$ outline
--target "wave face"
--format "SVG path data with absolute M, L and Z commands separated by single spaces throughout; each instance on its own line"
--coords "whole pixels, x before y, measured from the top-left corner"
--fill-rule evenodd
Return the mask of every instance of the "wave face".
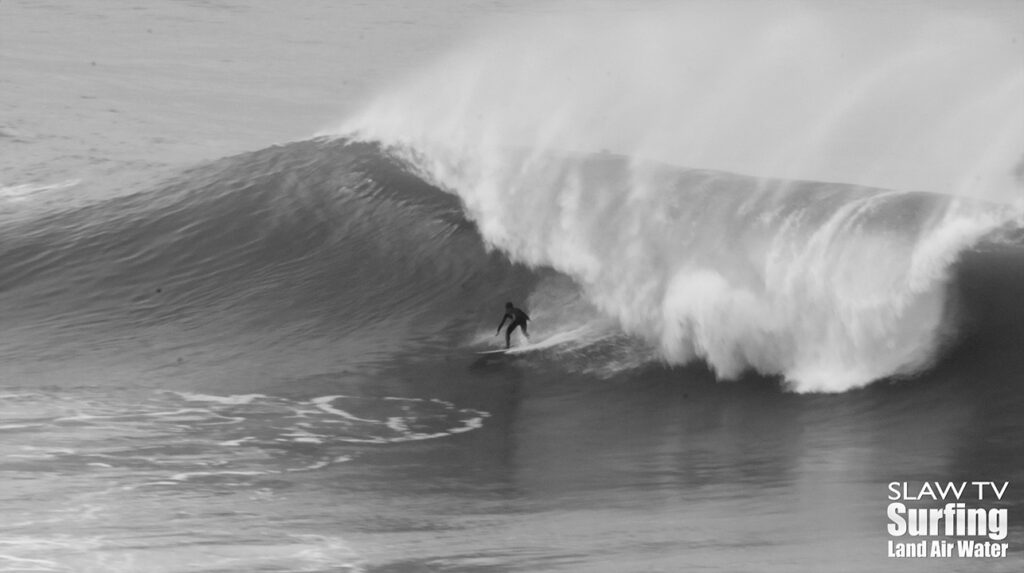
M 185 172 L 173 180 L 143 193 L 9 223 L 4 226 L 0 296 L 8 304 L 7 331 L 22 334 L 7 351 L 11 357 L 60 355 L 60 346 L 116 349 L 116 339 L 159 340 L 163 348 L 141 348 L 163 362 L 167 351 L 208 356 L 212 362 L 273 347 L 300 348 L 318 339 L 328 356 L 348 347 L 354 362 L 376 359 L 406 344 L 446 349 L 462 324 L 477 318 L 487 290 L 501 284 L 510 291 L 533 280 L 533 274 L 484 249 L 473 225 L 463 216 L 458 200 L 411 174 L 375 146 L 308 141 L 228 158 Z

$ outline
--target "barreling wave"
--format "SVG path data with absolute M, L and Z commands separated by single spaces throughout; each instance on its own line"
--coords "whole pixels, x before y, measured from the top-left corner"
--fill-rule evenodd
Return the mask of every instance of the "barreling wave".
M 6 226 L 0 290 L 9 309 L 8 329 L 39 333 L 47 346 L 71 339 L 114 337 L 172 325 L 185 330 L 190 344 L 216 344 L 229 332 L 273 346 L 311 337 L 346 338 L 413 351 L 417 345 L 445 351 L 493 336 L 491 320 L 505 298 L 525 300 L 535 318 L 535 335 L 586 356 L 584 361 L 560 360 L 562 367 L 617 372 L 655 361 L 680 365 L 700 358 L 726 380 L 750 370 L 786 379 L 797 391 L 843 391 L 883 378 L 913 374 L 930 365 L 961 325 L 957 262 L 980 243 L 1019 233 L 1020 213 L 1010 207 L 927 193 L 894 192 L 846 185 L 766 179 L 639 161 L 613 154 L 559 155 L 510 150 L 481 165 L 434 150 L 320 139 L 265 149 L 196 168 L 153 190 Z
M 541 156 L 520 151 L 491 156 L 482 165 L 434 149 L 399 147 L 394 149 L 430 180 L 458 195 L 488 244 L 532 268 L 550 267 L 573 278 L 590 304 L 619 325 L 624 332 L 648 342 L 669 365 L 703 359 L 723 378 L 734 378 L 749 370 L 783 377 L 798 391 L 841 391 L 887 377 L 910 375 L 930 365 L 957 328 L 957 309 L 949 289 L 954 265 L 964 252 L 995 232 L 1019 225 L 1021 213 L 1010 207 L 921 192 L 896 192 L 847 185 L 765 179 L 704 170 L 688 170 L 602 153 L 586 156 Z

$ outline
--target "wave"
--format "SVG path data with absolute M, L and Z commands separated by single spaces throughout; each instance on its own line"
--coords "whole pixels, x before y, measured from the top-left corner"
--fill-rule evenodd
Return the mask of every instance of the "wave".
M 462 346 L 493 343 L 493 324 L 505 299 L 524 301 L 534 319 L 533 336 L 552 341 L 553 367 L 609 375 L 657 363 L 678 365 L 702 359 L 722 378 L 733 379 L 750 370 L 784 379 L 797 391 L 842 391 L 888 377 L 910 375 L 930 366 L 968 320 L 961 294 L 975 288 L 959 286 L 959 262 L 985 241 L 1019 245 L 1020 213 L 1013 208 L 937 194 L 897 192 L 846 185 L 756 178 L 715 171 L 685 169 L 609 154 L 541 155 L 513 149 L 484 166 L 454 161 L 442 152 L 320 138 L 267 149 L 197 167 L 149 191 L 4 227 L 0 294 L 9 306 L 8 327 L 49 348 L 71 339 L 116 337 L 175 326 L 192 345 L 208 345 L 236 339 L 271 347 L 319 337 L 350 342 L 367 353 L 449 352 Z

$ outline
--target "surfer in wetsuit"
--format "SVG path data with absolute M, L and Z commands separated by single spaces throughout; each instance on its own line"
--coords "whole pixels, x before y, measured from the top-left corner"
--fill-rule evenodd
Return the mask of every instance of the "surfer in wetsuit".
M 502 326 L 504 325 L 506 320 L 511 320 L 505 334 L 506 338 L 506 348 L 510 348 L 510 343 L 511 335 L 516 327 L 520 327 L 524 336 L 528 339 L 527 322 L 531 319 L 525 312 L 520 309 L 514 307 L 513 303 L 507 302 L 505 306 L 505 313 L 495 335 L 500 334 Z

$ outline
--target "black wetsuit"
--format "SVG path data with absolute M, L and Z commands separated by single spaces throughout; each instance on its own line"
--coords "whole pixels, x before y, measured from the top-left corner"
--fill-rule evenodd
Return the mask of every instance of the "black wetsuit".
M 514 307 L 509 310 L 507 310 L 500 323 L 497 330 L 500 331 L 506 320 L 512 320 L 505 333 L 506 339 L 506 348 L 510 347 L 511 334 L 517 327 L 521 328 L 524 336 L 528 337 L 527 326 L 527 322 L 531 319 L 525 312 L 520 309 Z

